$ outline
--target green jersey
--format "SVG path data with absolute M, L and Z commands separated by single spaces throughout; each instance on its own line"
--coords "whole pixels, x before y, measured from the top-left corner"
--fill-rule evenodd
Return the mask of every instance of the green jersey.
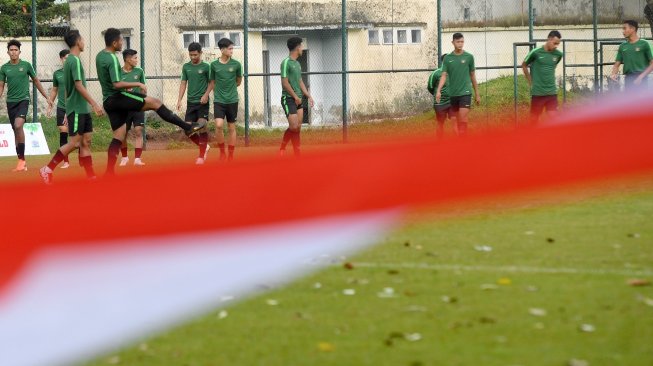
M 8 62 L 0 67 L 0 82 L 8 83 L 7 100 L 8 103 L 14 103 L 26 100 L 30 101 L 30 77 L 37 77 L 31 63 L 21 60 L 16 64 L 12 64 Z
M 101 87 L 103 98 L 105 100 L 112 96 L 121 92 L 121 90 L 116 89 L 113 84 L 121 81 L 121 69 L 119 60 L 115 53 L 113 53 L 103 50 L 96 55 L 96 66 L 97 74 Z
M 281 78 L 287 78 L 292 88 L 295 93 L 300 99 L 303 98 L 303 93 L 301 89 L 300 85 L 302 74 L 301 64 L 299 62 L 288 57 L 289 58 L 284 59 L 281 65 Z M 290 93 L 289 93 L 284 89 L 282 93 L 283 97 L 291 97 Z
M 627 74 L 639 73 L 643 72 L 650 64 L 653 59 L 653 52 L 650 44 L 645 40 L 641 39 L 634 43 L 626 42 L 621 44 L 618 50 L 616 61 L 621 62 L 624 66 L 624 74 L 629 75 Z
M 63 67 L 62 69 L 56 70 L 53 75 L 53 87 L 58 88 L 57 99 L 58 100 L 57 107 L 61 109 L 65 109 L 65 101 L 66 95 L 65 96 L 64 74 Z
M 442 73 L 447 73 L 447 79 L 450 97 L 455 97 L 471 95 L 472 91 L 471 72 L 475 71 L 475 63 L 474 58 L 469 52 L 463 52 L 462 54 L 458 55 L 454 53 L 447 54 L 443 61 Z
M 128 72 L 121 68 L 121 80 L 127 82 L 139 82 L 143 84 L 146 82 L 144 73 L 143 69 L 138 67 L 134 67 L 131 71 Z M 141 93 L 142 95 L 142 90 L 139 88 L 134 88 L 129 90 L 136 93 Z
M 440 106 L 441 105 L 446 105 L 450 103 L 450 99 L 448 89 L 448 81 L 446 82 L 441 91 L 441 99 L 439 104 L 435 99 L 435 95 L 436 95 L 440 80 L 441 80 L 442 68 L 437 68 L 431 75 L 428 82 L 427 88 L 430 93 L 434 95 L 434 105 Z
M 187 99 L 188 103 L 200 103 L 201 99 L 208 87 L 210 69 L 210 65 L 203 61 L 197 64 L 190 62 L 183 65 L 181 77 L 181 81 L 187 81 Z
M 237 79 L 243 76 L 242 66 L 238 61 L 231 59 L 226 63 L 222 63 L 220 59 L 219 59 L 212 62 L 210 66 L 210 75 L 209 79 L 215 81 L 214 93 L 215 103 L 230 104 L 238 103 L 239 99 L 237 88 Z
M 90 114 L 90 109 L 88 103 L 75 87 L 75 81 L 81 81 L 85 88 L 86 86 L 86 81 L 84 68 L 79 58 L 72 54 L 70 54 L 67 58 L 64 64 L 63 73 L 65 96 L 66 115 L 69 115 L 73 113 L 80 114 Z
M 531 95 L 534 96 L 548 96 L 557 95 L 557 90 L 556 77 L 555 73 L 557 66 L 563 58 L 563 54 L 560 50 L 546 51 L 543 47 L 539 47 L 532 50 L 525 59 L 524 62 L 531 67 L 532 80 Z

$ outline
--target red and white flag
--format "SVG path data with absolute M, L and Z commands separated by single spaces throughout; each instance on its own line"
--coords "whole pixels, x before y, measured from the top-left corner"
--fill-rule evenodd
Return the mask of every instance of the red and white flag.
M 316 268 L 325 254 L 335 259 L 375 243 L 406 209 L 434 204 L 549 187 L 580 181 L 594 180 L 653 170 L 653 106 L 648 95 L 620 101 L 619 109 L 605 105 L 571 115 L 547 128 L 529 129 L 434 142 L 429 140 L 342 149 L 308 155 L 300 160 L 261 159 L 203 169 L 179 167 L 124 176 L 91 184 L 81 181 L 63 182 L 54 186 L 5 184 L 1 189 L 5 207 L 0 212 L 0 365 L 23 366 L 65 364 L 87 359 L 220 306 L 224 297 L 242 297 L 255 291 L 260 285 L 281 284 Z

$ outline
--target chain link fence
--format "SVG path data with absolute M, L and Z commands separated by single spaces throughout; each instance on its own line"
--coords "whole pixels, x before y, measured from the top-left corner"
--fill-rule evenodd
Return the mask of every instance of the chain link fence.
M 287 124 L 281 105 L 280 63 L 288 54 L 285 41 L 292 36 L 303 37 L 306 51 L 299 60 L 305 73 L 304 80 L 317 104 L 310 110 L 305 100 L 305 123 L 314 126 L 343 126 L 354 123 L 411 118 L 428 118 L 434 98 L 425 90 L 429 75 L 438 65 L 439 55 L 452 51 L 451 39 L 454 32 L 463 32 L 466 42 L 465 49 L 475 56 L 480 92 L 483 103 L 472 111 L 472 122 L 491 125 L 502 124 L 524 116 L 528 107 L 529 91 L 521 71 L 521 63 L 531 49 L 542 45 L 549 31 L 555 29 L 562 33 L 565 57 L 557 72 L 562 98 L 572 100 L 577 97 L 620 87 L 607 81 L 620 41 L 622 19 L 633 18 L 641 23 L 641 36 L 651 38 L 653 11 L 647 20 L 644 9 L 651 0 L 589 0 L 567 1 L 527 0 L 264 0 L 224 1 L 194 0 L 70 0 L 65 3 L 69 13 L 39 23 L 34 34 L 7 27 L 2 29 L 4 40 L 16 37 L 25 41 L 23 58 L 31 59 L 30 45 L 36 45 L 37 56 L 35 65 L 39 77 L 49 82 L 53 72 L 60 67 L 58 52 L 66 47 L 60 35 L 70 27 L 79 30 L 86 39 L 86 48 L 82 58 L 93 98 L 102 99 L 94 62 L 95 55 L 104 48 L 103 31 L 111 26 L 123 32 L 125 48 L 137 49 L 148 80 L 148 93 L 162 100 L 173 109 L 176 105 L 182 64 L 189 61 L 187 47 L 192 41 L 202 44 L 204 61 L 211 62 L 221 55 L 216 43 L 223 37 L 235 42 L 235 57 L 247 69 L 244 84 L 239 90 L 241 95 L 239 122 L 248 128 L 281 127 Z M 34 103 L 41 111 L 46 103 L 41 99 Z M 157 129 L 159 125 L 153 120 L 149 127 Z

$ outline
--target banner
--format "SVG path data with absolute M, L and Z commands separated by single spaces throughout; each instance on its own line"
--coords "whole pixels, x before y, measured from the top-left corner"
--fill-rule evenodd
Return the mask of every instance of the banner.
M 26 148 L 25 155 L 49 155 L 50 153 L 41 123 L 25 123 L 24 126 Z M 7 156 L 16 156 L 16 150 L 14 134 L 11 125 L 8 123 L 0 124 L 0 157 Z

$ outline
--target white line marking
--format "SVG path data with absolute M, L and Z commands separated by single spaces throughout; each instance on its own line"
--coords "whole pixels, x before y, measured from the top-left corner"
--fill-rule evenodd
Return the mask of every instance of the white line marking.
M 395 269 L 399 268 L 410 269 L 433 270 L 446 271 L 473 272 L 498 272 L 521 273 L 563 274 L 584 275 L 609 275 L 628 276 L 635 277 L 640 276 L 649 277 L 653 276 L 653 270 L 647 269 L 636 270 L 622 269 L 601 269 L 579 268 L 519 266 L 497 266 L 475 265 L 449 264 L 408 263 L 381 263 L 359 262 L 353 262 L 355 267 L 366 268 L 380 268 Z

